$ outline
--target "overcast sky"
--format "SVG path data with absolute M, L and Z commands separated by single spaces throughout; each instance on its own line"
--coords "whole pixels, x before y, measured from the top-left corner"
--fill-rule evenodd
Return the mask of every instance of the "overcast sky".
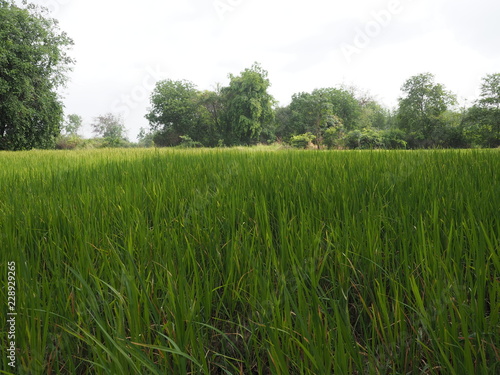
M 482 78 L 487 74 L 500 72 L 500 2 L 492 0 L 354 0 L 347 1 L 313 0 L 152 0 L 37 0 L 31 2 L 47 6 L 76 44 L 70 54 L 77 60 L 68 87 L 64 90 L 66 114 L 75 113 L 83 116 L 86 136 L 91 136 L 89 125 L 94 117 L 110 112 L 123 115 L 130 140 L 135 140 L 140 127 L 149 128 L 144 116 L 149 106 L 149 96 L 156 82 L 163 79 L 186 79 L 197 85 L 200 90 L 211 89 L 218 83 L 227 85 L 229 73 L 237 74 L 257 61 L 269 72 L 272 95 L 283 105 L 289 104 L 292 94 L 317 88 L 353 85 L 369 92 L 388 108 L 395 107 L 403 82 L 415 74 L 427 72 L 435 74 L 437 81 L 456 94 L 463 101 L 477 98 Z

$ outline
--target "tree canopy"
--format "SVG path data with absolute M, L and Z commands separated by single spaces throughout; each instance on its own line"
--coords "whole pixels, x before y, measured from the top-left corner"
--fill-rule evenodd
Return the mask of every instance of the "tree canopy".
M 24 7 L 19 7 L 12 1 L 0 0 L 0 150 L 18 150 L 53 147 L 56 137 L 60 132 L 63 119 L 63 105 L 56 90 L 66 82 L 66 75 L 74 61 L 68 56 L 68 49 L 74 44 L 67 35 L 59 30 L 56 20 L 47 17 L 46 13 L 42 8 L 23 2 Z
M 267 72 L 255 63 L 250 69 L 246 69 L 239 75 L 229 75 L 230 82 L 227 87 L 217 86 L 216 91 L 199 91 L 194 84 L 188 81 L 163 81 L 158 83 L 151 97 L 152 108 L 148 114 L 155 144 L 168 146 L 191 145 L 212 147 L 217 146 L 250 145 L 259 142 L 268 143 L 278 141 L 301 148 L 310 146 L 334 148 L 430 148 L 497 147 L 500 143 L 500 74 L 491 74 L 483 78 L 481 96 L 473 107 L 459 110 L 456 104 L 456 97 L 440 83 L 435 82 L 435 77 L 430 73 L 424 73 L 411 77 L 403 84 L 397 108 L 390 110 L 381 105 L 373 96 L 355 87 L 322 88 L 294 94 L 289 105 L 279 108 L 268 91 L 270 84 Z
M 495 74 L 490 74 L 483 78 L 481 88 L 480 98 L 476 102 L 466 113 L 464 120 L 466 133 L 469 138 L 473 140 L 475 144 L 484 147 L 500 147 L 500 73 Z
M 179 81 L 169 80 L 158 82 L 151 96 L 151 108 L 146 117 L 149 121 L 152 131 L 157 132 L 156 142 L 162 145 L 173 146 L 178 145 L 183 142 L 183 136 L 187 136 L 191 140 L 207 146 L 213 146 L 223 144 L 227 146 L 256 144 L 264 132 L 272 133 L 274 124 L 274 99 L 267 91 L 270 85 L 266 72 L 258 64 L 254 64 L 250 69 L 245 69 L 239 76 L 229 75 L 230 82 L 228 87 L 219 87 L 214 91 L 199 91 L 192 82 L 183 80 Z
M 434 75 L 429 73 L 425 73 L 409 78 L 402 87 L 403 96 L 399 100 L 398 119 L 399 127 L 420 141 L 419 147 L 432 141 L 433 132 L 438 129 L 442 124 L 442 115 L 456 102 L 456 98 L 440 84 L 434 82 Z
M 257 142 L 263 130 L 274 122 L 274 108 L 273 110 L 274 99 L 267 91 L 270 86 L 270 82 L 268 78 L 268 73 L 257 64 L 255 64 L 249 69 L 245 69 L 239 76 L 229 75 L 230 83 L 228 87 L 224 87 L 221 91 L 223 100 L 225 107 L 223 118 L 226 124 L 224 137 L 227 144 L 240 144 L 249 145 Z

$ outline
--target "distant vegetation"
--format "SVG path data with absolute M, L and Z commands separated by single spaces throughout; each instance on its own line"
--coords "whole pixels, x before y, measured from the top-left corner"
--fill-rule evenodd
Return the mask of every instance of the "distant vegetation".
M 230 83 L 227 87 L 218 86 L 214 91 L 199 91 L 194 83 L 186 80 L 166 80 L 158 82 L 151 95 L 151 110 L 145 115 L 151 127 L 141 131 L 139 143 L 133 144 L 127 140 L 123 121 L 119 114 L 109 113 L 98 116 L 91 123 L 96 139 L 84 140 L 74 128 L 76 115 L 63 116 L 63 107 L 56 91 L 65 81 L 73 62 L 66 53 L 73 41 L 57 28 L 57 22 L 48 18 L 42 9 L 31 5 L 22 8 L 7 0 L 0 0 L 0 28 L 2 55 L 0 61 L 0 150 L 21 150 L 35 148 L 77 148 L 149 146 L 168 147 L 229 147 L 233 146 L 278 143 L 304 148 L 304 140 L 309 139 L 305 147 L 337 149 L 365 149 L 468 148 L 473 147 L 494 148 L 500 146 L 500 73 L 488 74 L 482 80 L 480 97 L 469 107 L 459 108 L 455 96 L 435 80 L 432 74 L 426 73 L 410 77 L 403 85 L 397 108 L 390 110 L 384 107 L 373 97 L 354 87 L 319 88 L 309 93 L 303 92 L 294 94 L 289 105 L 281 107 L 267 91 L 271 85 L 267 72 L 258 63 L 236 75 L 229 74 Z
M 481 147 L 487 148 L 500 146 L 500 74 L 492 74 L 485 77 L 481 87 L 481 97 L 471 108 L 458 108 L 455 96 L 438 83 L 430 72 L 409 78 L 404 84 L 398 107 L 394 112 L 384 108 L 372 97 L 354 88 L 322 88 L 309 93 L 294 94 L 290 104 L 285 107 L 276 106 L 274 100 L 265 91 L 270 85 L 266 72 L 257 64 L 237 77 L 231 76 L 230 86 L 215 92 L 198 92 L 192 83 L 184 81 L 166 81 L 158 83 L 153 95 L 152 110 L 147 116 L 152 125 L 149 135 L 157 146 L 177 146 L 183 143 L 182 137 L 187 136 L 199 144 L 207 147 L 245 145 L 279 142 L 300 148 L 311 147 L 323 148 L 372 149 L 460 148 Z M 240 107 L 241 102 L 247 107 Z

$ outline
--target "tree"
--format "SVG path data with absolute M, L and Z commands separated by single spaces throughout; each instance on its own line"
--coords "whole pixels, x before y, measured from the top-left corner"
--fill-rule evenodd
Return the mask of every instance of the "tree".
M 60 31 L 56 20 L 46 17 L 46 10 L 23 1 L 24 8 L 18 6 L 12 1 L 0 0 L 0 150 L 22 150 L 36 148 L 49 148 L 54 146 L 63 118 L 63 107 L 56 90 L 66 82 L 66 75 L 73 63 L 67 52 L 73 42 L 65 33 Z
M 83 121 L 81 117 L 75 114 L 69 114 L 65 119 L 61 131 L 60 135 L 56 138 L 55 147 L 57 149 L 74 149 L 83 146 L 84 142 L 82 138 L 78 134 L 78 132 L 81 128 Z
M 323 137 L 323 142 L 329 150 L 340 145 L 340 142 L 344 134 L 343 133 L 343 128 L 341 124 L 338 127 L 334 126 L 330 127 L 324 132 Z
M 480 99 L 476 102 L 474 106 L 469 109 L 464 119 L 464 124 L 469 137 L 475 145 L 486 147 L 500 147 L 500 73 L 487 75 L 483 80 L 481 90 Z
M 483 78 L 483 84 L 482 82 L 479 104 L 482 108 L 494 109 L 495 110 L 500 110 L 500 72 L 495 74 L 490 74 Z
M 344 140 L 345 146 L 351 149 L 376 149 L 384 147 L 383 140 L 383 136 L 382 131 L 369 128 L 370 129 L 353 130 L 346 134 Z
M 66 135 L 78 136 L 78 132 L 81 128 L 83 123 L 83 120 L 81 116 L 75 114 L 71 114 L 67 116 L 62 129 Z
M 149 132 L 145 129 L 141 127 L 137 139 L 138 137 L 138 146 L 141 147 L 148 148 L 153 147 L 155 146 L 154 137 L 155 134 L 153 132 Z
M 359 128 L 367 128 L 386 129 L 388 124 L 389 112 L 388 110 L 384 108 L 378 103 L 374 99 L 363 103 L 360 103 L 361 109 L 359 120 Z
M 208 90 L 198 93 L 198 102 L 200 106 L 199 110 L 200 130 L 197 132 L 203 137 L 194 137 L 204 145 L 211 147 L 216 146 L 221 139 L 224 127 L 222 118 L 224 113 L 225 107 L 221 92 L 222 88 L 218 83 L 213 91 Z
M 146 116 L 150 124 L 152 131 L 156 132 L 155 141 L 159 146 L 174 146 L 179 145 L 182 141 L 181 136 L 187 136 L 196 141 L 204 142 L 210 131 L 210 125 L 212 122 L 211 115 L 218 115 L 209 111 L 210 104 L 216 105 L 215 99 L 209 93 L 200 93 L 192 82 L 184 80 L 165 80 L 157 83 L 151 97 L 152 108 Z
M 404 95 L 399 99 L 398 120 L 399 127 L 408 134 L 410 142 L 410 147 L 425 147 L 437 145 L 438 141 L 431 136 L 445 124 L 442 116 L 456 101 L 455 96 L 445 90 L 444 85 L 434 83 L 434 77 L 430 72 L 412 77 L 406 81 L 402 88 Z
M 292 113 L 292 117 L 294 124 L 293 128 L 294 128 L 300 133 L 309 132 L 315 135 L 314 140 L 318 147 L 322 143 L 324 131 L 330 126 L 332 126 L 334 121 L 333 105 L 329 101 L 322 91 L 316 90 L 311 93 L 304 93 L 294 94 L 290 106 Z
M 333 114 L 340 118 L 344 127 L 348 131 L 360 128 L 360 124 L 359 123 L 362 110 L 361 105 L 351 92 L 342 88 L 339 89 L 335 88 L 324 88 L 313 91 L 313 94 L 322 96 L 327 102 L 331 104 Z
M 224 104 L 224 109 L 222 131 L 222 135 L 226 145 L 242 144 L 247 145 L 257 143 L 262 132 L 272 127 L 275 121 L 274 105 L 275 101 L 271 95 L 267 91 L 270 86 L 267 71 L 261 68 L 259 64 L 255 63 L 250 69 L 245 69 L 239 76 L 229 75 L 230 83 L 228 87 L 222 88 L 221 93 Z
M 407 143 L 405 140 L 405 133 L 401 129 L 391 128 L 392 129 L 383 130 L 381 133 L 382 141 L 384 148 L 389 149 L 406 149 Z
M 315 141 L 316 137 L 316 136 L 309 132 L 304 134 L 292 136 L 290 140 L 290 143 L 293 147 L 302 149 L 306 149 L 309 145 L 311 143 Z
M 123 146 L 127 141 L 125 133 L 125 127 L 123 121 L 123 119 L 119 116 L 110 113 L 96 117 L 91 125 L 94 133 L 98 136 L 104 138 L 105 146 L 114 147 Z
M 335 137 L 340 135 L 344 127 L 344 119 L 338 113 L 343 114 L 348 121 L 352 120 L 351 113 L 347 109 L 344 92 L 336 89 L 318 89 L 310 93 L 301 93 L 292 95 L 292 101 L 289 106 L 290 113 L 289 117 L 290 125 L 287 127 L 292 130 L 294 135 L 309 132 L 315 135 L 315 143 L 318 147 L 323 143 L 325 132 L 330 128 L 334 127 L 336 131 L 330 131 L 328 138 L 329 148 L 333 145 Z M 354 101 L 355 105 L 358 104 Z
M 284 140 L 288 140 L 294 133 L 292 126 L 293 125 L 292 120 L 292 112 L 289 105 L 284 107 L 280 107 L 276 108 L 275 113 L 276 128 L 275 129 L 275 135 L 279 142 Z

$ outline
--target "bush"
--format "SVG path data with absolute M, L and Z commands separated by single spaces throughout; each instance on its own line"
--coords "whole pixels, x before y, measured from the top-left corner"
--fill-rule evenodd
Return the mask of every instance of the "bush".
M 390 129 L 388 130 L 382 131 L 382 141 L 386 149 L 406 149 L 407 143 L 405 140 L 405 132 L 399 129 Z
M 59 150 L 70 150 L 74 149 L 81 148 L 85 145 L 85 140 L 80 137 L 76 135 L 60 135 L 56 140 L 55 148 Z
M 291 137 L 290 142 L 291 146 L 297 148 L 306 149 L 309 145 L 312 142 L 317 138 L 313 134 L 308 132 L 304 134 L 298 135 Z
M 153 138 L 154 144 L 158 147 L 170 147 L 179 145 L 181 142 L 180 135 L 175 131 L 171 128 L 168 128 L 168 129 L 155 132 Z
M 359 130 L 355 130 L 348 133 L 344 139 L 345 146 L 351 149 L 370 149 L 383 148 L 382 132 L 377 130 L 368 128 L 368 129 Z
M 203 147 L 203 144 L 201 142 L 193 141 L 192 138 L 186 135 L 184 136 L 180 136 L 181 142 L 178 146 L 180 148 L 198 148 Z
M 339 145 L 342 135 L 342 129 L 335 127 L 330 127 L 324 132 L 323 139 L 323 143 L 328 147 L 326 148 L 331 149 Z

